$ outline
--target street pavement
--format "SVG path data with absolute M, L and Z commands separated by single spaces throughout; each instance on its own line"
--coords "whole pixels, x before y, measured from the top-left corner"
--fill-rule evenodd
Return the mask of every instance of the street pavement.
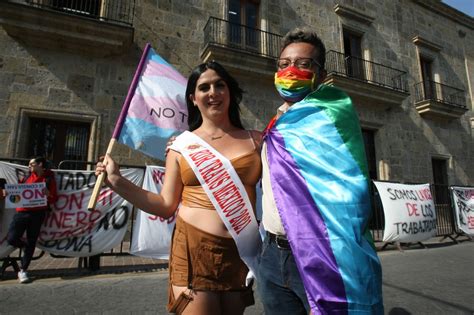
M 166 314 L 167 290 L 168 275 L 166 270 L 150 272 L 139 272 L 116 274 L 65 276 L 61 278 L 40 278 L 29 284 L 18 284 L 16 280 L 8 280 L 0 281 L 0 314 Z M 391 315 L 422 314 L 474 314 L 474 242 L 465 241 L 459 244 L 447 243 L 428 244 L 428 248 L 415 247 L 403 251 L 391 250 L 379 252 L 383 270 L 383 288 L 385 313 Z M 263 309 L 258 297 L 256 304 L 246 310 L 245 314 L 263 314 Z

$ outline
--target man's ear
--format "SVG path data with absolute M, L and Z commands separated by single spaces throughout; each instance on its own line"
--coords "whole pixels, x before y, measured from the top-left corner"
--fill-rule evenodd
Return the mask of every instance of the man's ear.
M 320 83 L 321 83 L 325 80 L 327 75 L 327 71 L 325 69 L 321 69 L 319 75 L 320 79 Z

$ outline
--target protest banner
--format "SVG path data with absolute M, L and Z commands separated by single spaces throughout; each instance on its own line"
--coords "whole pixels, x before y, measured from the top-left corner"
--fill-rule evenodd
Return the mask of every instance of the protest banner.
M 53 254 L 75 257 L 83 257 L 96 255 L 109 250 L 118 245 L 122 241 L 127 230 L 128 221 L 132 211 L 132 205 L 104 185 L 100 191 L 97 205 L 92 211 L 88 211 L 87 204 L 96 181 L 96 177 L 93 171 L 65 170 L 53 170 L 58 190 L 58 199 L 47 216 L 43 223 L 37 245 L 41 249 Z M 0 162 L 0 177 L 6 178 L 7 183 L 15 183 L 28 172 L 28 167 L 9 163 Z M 3 229 L 11 220 L 11 212 L 6 216 L 2 216 L 0 239 L 0 258 L 6 256 L 13 249 L 6 243 L 6 233 Z M 141 185 L 143 177 L 143 169 L 122 169 L 122 175 L 136 185 Z
M 455 220 L 456 224 L 457 231 L 460 231 L 471 237 L 474 236 L 474 187 L 463 187 L 453 186 L 449 188 L 451 189 Z
M 436 235 L 436 213 L 432 196 L 429 184 L 412 185 L 374 181 L 382 201 L 385 219 L 385 224 L 383 242 L 402 242 L 407 243 L 424 241 Z
M 130 251 L 132 255 L 158 259 L 169 259 L 170 246 L 172 233 L 174 228 L 177 211 L 172 217 L 165 219 L 155 215 L 151 215 L 138 209 L 133 229 L 132 242 Z M 162 187 L 165 170 L 164 167 L 154 166 L 147 166 L 146 169 L 142 188 L 155 193 L 159 193 Z
M 16 184 L 5 184 L 5 190 L 7 194 L 5 201 L 5 208 L 28 208 L 42 206 L 46 206 L 47 204 L 46 194 L 44 192 L 46 186 L 44 182 L 40 183 Z
M 7 244 L 7 235 L 9 227 L 10 222 L 11 222 L 16 211 L 12 208 L 8 209 L 4 207 L 5 203 L 5 200 L 0 200 L 0 259 L 7 256 L 15 249 Z

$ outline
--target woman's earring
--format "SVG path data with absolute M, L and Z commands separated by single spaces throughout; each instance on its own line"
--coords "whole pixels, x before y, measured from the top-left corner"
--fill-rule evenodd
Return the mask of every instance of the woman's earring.
M 197 103 L 194 103 L 194 106 L 197 107 Z

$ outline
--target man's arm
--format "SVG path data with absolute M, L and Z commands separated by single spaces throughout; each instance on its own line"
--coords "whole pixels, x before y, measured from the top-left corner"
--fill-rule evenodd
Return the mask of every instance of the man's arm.
M 57 187 L 56 182 L 54 177 L 54 173 L 52 173 L 46 177 L 46 185 L 47 193 L 46 191 L 48 203 L 50 205 L 54 205 L 58 198 L 57 191 Z

